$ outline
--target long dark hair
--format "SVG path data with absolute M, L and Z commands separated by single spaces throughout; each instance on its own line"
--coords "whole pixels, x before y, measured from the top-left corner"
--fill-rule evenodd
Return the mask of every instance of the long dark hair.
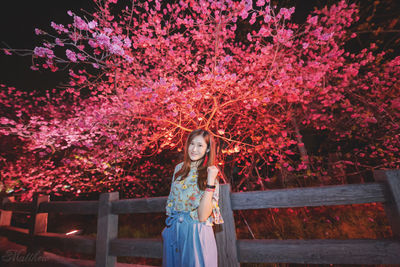
M 188 137 L 186 141 L 184 156 L 184 162 L 182 167 L 175 175 L 175 177 L 181 176 L 181 180 L 185 180 L 190 170 L 191 160 L 189 156 L 189 146 L 193 139 L 197 136 L 202 135 L 207 145 L 207 149 L 205 154 L 202 159 L 197 169 L 198 173 L 198 185 L 200 190 L 204 190 L 207 182 L 207 167 L 215 165 L 216 152 L 215 143 L 212 135 L 207 131 L 202 129 L 198 129 L 191 132 Z

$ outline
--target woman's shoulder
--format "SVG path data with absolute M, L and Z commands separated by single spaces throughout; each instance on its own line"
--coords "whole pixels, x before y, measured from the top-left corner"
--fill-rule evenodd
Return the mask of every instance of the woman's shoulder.
M 185 162 L 181 162 L 175 166 L 175 168 L 174 173 L 178 172 L 182 167 L 184 163 Z

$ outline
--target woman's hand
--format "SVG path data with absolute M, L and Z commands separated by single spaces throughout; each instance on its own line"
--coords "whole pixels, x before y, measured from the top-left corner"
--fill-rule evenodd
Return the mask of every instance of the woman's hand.
M 218 174 L 219 170 L 216 166 L 212 165 L 214 166 L 209 166 L 207 169 L 208 174 L 207 179 L 207 184 L 212 185 L 216 184 L 215 183 L 216 178 Z

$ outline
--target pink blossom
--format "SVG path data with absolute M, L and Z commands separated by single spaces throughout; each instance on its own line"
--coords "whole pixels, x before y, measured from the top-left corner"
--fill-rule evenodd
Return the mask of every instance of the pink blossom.
M 156 1 L 156 6 L 155 7 L 157 11 L 160 11 L 161 8 L 160 1 Z
M 256 13 L 253 13 L 249 22 L 251 25 L 255 23 L 256 21 Z
M 263 26 L 262 26 L 259 31 L 259 35 L 264 36 L 262 37 L 266 37 L 270 36 L 271 32 L 270 29 Z
M 69 60 L 73 62 L 77 62 L 77 60 L 75 52 L 72 51 L 68 49 L 66 51 L 66 55 Z
M 69 16 L 73 16 L 73 14 L 71 10 L 68 10 L 67 13 Z
M 112 39 L 111 37 L 113 44 L 119 45 L 117 46 L 122 46 L 123 44 L 121 40 L 118 36 L 112 36 Z
M 110 28 L 104 28 L 103 31 L 108 35 L 109 35 L 114 31 Z
M 277 16 L 277 18 L 280 18 L 283 14 L 283 16 L 285 20 L 288 20 L 292 17 L 290 16 L 294 13 L 294 9 L 293 7 L 289 9 L 285 8 L 282 8 Z
M 98 46 L 98 45 L 94 40 L 90 39 L 88 42 L 89 45 L 93 48 L 97 48 Z
M 399 110 L 400 110 L 400 98 L 397 98 L 393 100 L 392 99 L 391 104 L 392 108 Z
M 78 59 L 82 61 L 86 60 L 86 58 L 83 54 L 79 53 L 76 54 L 76 55 Z
M 88 25 L 83 19 L 78 16 L 74 16 L 74 26 L 79 29 L 82 30 L 89 30 L 89 26 Z
M 247 39 L 251 42 L 252 41 L 252 37 L 250 33 L 247 34 Z
M 124 102 L 123 104 L 124 108 L 130 108 L 131 106 L 128 102 Z
M 125 60 L 129 63 L 132 63 L 133 62 L 133 58 L 131 56 L 125 55 L 124 56 Z
M 61 24 L 57 24 L 53 22 L 51 22 L 51 27 L 58 31 L 66 33 L 68 33 L 68 30 Z
M 279 80 L 275 80 L 271 83 L 275 86 L 279 86 L 282 85 L 282 82 Z
M 248 16 L 249 15 L 247 10 L 245 9 L 243 9 L 241 13 L 240 14 L 240 15 L 242 19 L 246 19 Z
M 98 25 L 96 21 L 92 20 L 94 21 L 90 21 L 88 24 L 89 29 L 95 29 L 93 28 L 97 27 L 97 25 Z
M 320 36 L 320 40 L 325 41 L 327 41 L 332 37 L 333 33 L 326 33 L 324 34 L 323 34 Z
M 56 38 L 55 41 L 56 44 L 60 46 L 64 46 L 64 43 L 58 38 Z
M 108 46 L 110 45 L 110 38 L 106 35 L 102 33 L 100 34 L 96 37 L 96 38 L 98 45 L 102 45 L 107 47 Z
M 3 49 L 3 52 L 7 55 L 12 55 L 12 53 L 7 49 Z
M 277 41 L 285 44 L 286 46 L 287 44 L 287 43 L 293 35 L 293 31 L 289 29 L 287 30 L 283 29 L 279 29 L 277 32 L 276 39 Z
M 147 87 L 145 87 L 141 88 L 141 90 L 142 92 L 148 94 L 146 93 L 151 93 L 152 91 L 152 89 Z
M 69 35 L 69 37 L 75 42 L 76 42 L 82 38 L 82 36 L 83 35 L 79 34 L 80 33 L 76 31 Z
M 265 5 L 265 0 L 257 0 L 256 5 L 260 7 Z
M 268 97 L 264 97 L 262 101 L 265 103 L 266 103 L 270 102 L 270 98 Z
M 51 49 L 43 47 L 35 47 L 34 52 L 35 55 L 39 57 L 45 57 L 50 58 L 48 59 L 54 58 L 54 53 Z
M 38 35 L 43 34 L 43 31 L 37 28 L 35 28 L 35 34 Z
M 117 44 L 112 43 L 114 44 L 110 45 L 109 49 L 111 54 L 120 55 L 120 56 L 124 55 L 124 50 Z
M 124 46 L 128 48 L 132 47 L 131 46 L 131 42 L 130 38 L 126 37 L 124 40 Z
M 264 21 L 265 23 L 269 23 L 270 22 L 272 18 L 269 14 L 265 14 L 264 17 Z
M 315 26 L 317 24 L 318 20 L 318 16 L 312 16 L 314 17 L 309 17 L 307 21 L 308 23 Z
M 43 45 L 47 48 L 51 49 L 55 47 L 56 46 L 50 43 L 45 42 Z

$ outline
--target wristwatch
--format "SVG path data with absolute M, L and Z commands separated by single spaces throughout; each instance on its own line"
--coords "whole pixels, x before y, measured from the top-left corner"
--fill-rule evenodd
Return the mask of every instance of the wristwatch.
M 206 188 L 215 189 L 216 187 L 217 186 L 213 185 L 206 184 Z

